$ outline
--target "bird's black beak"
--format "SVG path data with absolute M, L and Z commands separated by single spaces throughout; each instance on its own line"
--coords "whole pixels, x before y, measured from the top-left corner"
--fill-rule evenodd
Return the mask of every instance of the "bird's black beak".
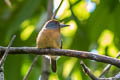
M 71 25 L 60 24 L 60 26 L 61 28 L 70 26 Z

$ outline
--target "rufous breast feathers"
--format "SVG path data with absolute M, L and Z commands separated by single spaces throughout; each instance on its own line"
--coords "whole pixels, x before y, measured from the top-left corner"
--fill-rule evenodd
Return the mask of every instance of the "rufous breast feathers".
M 42 29 L 39 33 L 38 37 L 37 38 L 37 47 L 40 48 L 60 48 L 61 44 L 61 37 L 60 30 L 58 29 L 44 29 L 46 28 Z

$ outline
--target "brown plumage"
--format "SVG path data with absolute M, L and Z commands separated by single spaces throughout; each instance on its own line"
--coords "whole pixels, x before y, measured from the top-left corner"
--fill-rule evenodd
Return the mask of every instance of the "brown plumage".
M 46 23 L 42 29 L 39 33 L 36 41 L 37 47 L 38 48 L 60 48 L 61 46 L 61 39 L 60 28 L 67 26 L 69 25 L 60 24 L 58 21 L 54 20 L 50 20 L 47 22 Z M 56 62 L 57 56 L 50 56 L 51 65 L 53 73 L 54 72 L 56 72 Z
M 39 33 L 38 37 L 37 38 L 37 47 L 40 48 L 60 48 L 61 44 L 60 45 L 61 39 L 60 29 L 59 28 L 57 29 L 51 29 L 43 28 Z

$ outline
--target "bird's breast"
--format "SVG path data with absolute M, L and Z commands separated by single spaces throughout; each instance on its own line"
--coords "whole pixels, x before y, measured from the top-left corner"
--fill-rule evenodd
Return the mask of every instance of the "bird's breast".
M 60 30 L 58 29 L 42 29 L 39 33 L 37 39 L 36 43 L 37 41 L 36 45 L 37 44 L 38 49 L 39 48 L 60 48 L 61 44 L 61 39 Z

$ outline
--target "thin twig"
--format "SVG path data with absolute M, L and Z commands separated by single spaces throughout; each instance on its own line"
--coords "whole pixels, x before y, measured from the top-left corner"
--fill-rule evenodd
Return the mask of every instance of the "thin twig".
M 51 18 L 52 19 L 54 19 L 59 9 L 63 2 L 63 0 L 61 0 L 61 1 L 58 7 L 54 12 Z
M 110 64 L 108 64 L 103 70 L 99 77 L 100 78 L 107 72 L 109 71 L 112 65 Z M 115 56 L 116 60 L 120 55 L 120 51 L 116 57 Z
M 118 59 L 113 58 L 108 56 L 96 54 L 91 52 L 84 51 L 72 50 L 57 49 L 41 49 L 34 47 L 11 47 L 9 50 L 9 54 L 32 54 L 36 55 L 34 54 L 39 55 L 44 55 L 59 56 L 66 56 L 80 58 L 94 60 L 100 62 L 111 64 L 115 66 L 120 68 L 120 60 Z M 0 47 L 0 52 L 3 53 L 4 53 L 4 51 L 8 48 L 6 47 Z
M 120 72 L 117 74 L 116 74 L 114 78 L 119 79 L 120 79 Z
M 89 68 L 85 65 L 83 61 L 80 62 L 80 63 L 82 67 L 83 68 L 85 73 L 93 80 L 99 80 L 97 77 L 92 74 Z
M 0 61 L 0 67 L 1 67 L 6 59 L 7 56 L 9 52 L 10 48 L 11 47 L 14 40 L 16 36 L 17 35 L 14 35 L 9 43 L 9 44 L 5 51 L 3 56 Z
M 119 80 L 120 78 L 120 72 L 113 77 L 107 78 L 99 78 L 93 75 L 90 70 L 84 63 L 82 60 L 80 63 L 85 73 L 93 80 Z
M 33 60 L 31 65 L 28 71 L 24 77 L 24 79 L 22 80 L 27 80 L 28 77 L 34 65 L 38 59 L 40 55 L 36 55 L 38 56 L 35 56 L 34 60 Z
M 48 16 L 47 14 L 47 20 L 50 20 L 53 14 L 53 0 L 48 0 L 47 12 Z
M 5 2 L 8 6 L 10 9 L 12 6 L 10 0 L 4 0 Z
M 107 72 L 109 71 L 112 65 L 110 64 L 108 64 L 103 70 L 99 77 L 100 78 Z
M 40 80 L 49 80 L 50 70 L 50 63 L 49 59 L 44 56 L 42 58 L 42 71 L 41 75 Z

